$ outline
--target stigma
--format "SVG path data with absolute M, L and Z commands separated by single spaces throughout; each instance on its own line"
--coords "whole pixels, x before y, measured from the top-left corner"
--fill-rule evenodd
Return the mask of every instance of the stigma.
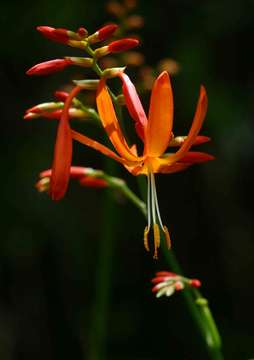
M 162 232 L 165 238 L 168 249 L 172 248 L 171 247 L 171 241 L 168 229 L 162 222 L 160 214 L 157 196 L 155 177 L 153 172 L 149 172 L 147 176 L 148 183 L 147 190 L 147 215 L 148 223 L 144 230 L 144 246 L 147 251 L 150 251 L 149 242 L 149 236 L 150 230 L 152 230 L 154 245 L 154 253 L 153 258 L 158 260 L 158 250 L 160 246 L 160 237 Z

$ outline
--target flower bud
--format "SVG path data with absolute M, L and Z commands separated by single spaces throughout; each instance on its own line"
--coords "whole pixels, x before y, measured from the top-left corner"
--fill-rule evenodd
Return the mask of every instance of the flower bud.
M 26 110 L 26 113 L 37 113 L 39 114 L 46 111 L 52 111 L 63 107 L 63 103 L 61 102 L 47 102 L 49 103 L 45 103 L 39 104 L 33 107 Z
M 66 60 L 71 62 L 71 64 L 80 66 L 85 67 L 91 67 L 93 64 L 93 60 L 92 58 L 78 57 L 65 57 Z
M 125 98 L 123 94 L 121 94 L 117 96 L 117 100 L 118 104 L 122 106 L 126 104 Z
M 198 288 L 202 285 L 201 284 L 200 280 L 196 279 L 191 279 L 189 283 L 189 285 L 193 287 Z
M 79 37 L 83 39 L 87 37 L 88 33 L 88 31 L 83 27 L 81 27 L 77 30 L 77 35 L 78 33 Z
M 70 94 L 64 91 L 55 91 L 54 96 L 57 100 L 64 102 L 65 102 L 65 101 L 69 95 Z
M 57 42 L 69 45 L 69 41 L 74 40 L 79 41 L 87 36 L 87 32 L 85 28 L 80 28 L 77 33 L 74 32 L 66 29 L 60 28 L 56 28 L 45 26 L 38 26 L 37 29 L 42 35 L 51 40 Z
M 91 44 L 101 41 L 103 41 L 111 37 L 114 33 L 118 27 L 116 24 L 109 24 L 101 28 L 93 34 L 87 38 L 88 42 Z
M 107 55 L 111 53 L 116 53 L 128 50 L 138 45 L 139 43 L 140 42 L 136 39 L 130 38 L 124 38 L 124 39 L 113 41 L 113 42 L 106 46 L 104 46 L 95 50 L 95 57 L 99 58 L 103 56 Z
M 43 177 L 45 178 L 41 178 L 35 185 L 36 189 L 40 192 L 47 192 L 49 191 L 50 183 L 50 177 Z
M 102 73 L 102 77 L 107 79 L 108 78 L 113 78 L 119 75 L 119 73 L 125 72 L 124 71 L 126 67 L 117 67 L 113 68 L 105 69 Z
M 26 120 L 31 120 L 37 118 L 38 118 L 42 115 L 30 112 L 27 112 L 24 116 L 23 118 Z
M 98 86 L 99 82 L 99 80 L 93 80 L 89 79 L 91 80 L 73 80 L 74 84 L 79 86 L 83 89 L 90 90 L 96 90 Z
M 36 76 L 46 75 L 60 71 L 61 71 L 66 67 L 72 64 L 72 61 L 68 59 L 54 59 L 56 60 L 52 60 L 41 63 L 38 64 L 29 69 L 26 73 L 28 75 L 38 75 Z
M 69 38 L 68 34 L 68 30 L 64 29 L 58 29 L 58 31 L 56 31 L 57 29 L 47 26 L 38 26 L 36 29 L 45 37 L 53 41 L 58 42 L 65 44 L 68 42 Z
M 115 53 L 116 53 L 128 50 L 135 47 L 139 45 L 139 41 L 137 39 L 131 38 L 125 38 L 123 39 L 114 41 L 110 44 L 108 46 L 110 52 Z
M 104 188 L 108 186 L 108 182 L 107 184 L 106 180 L 98 178 L 95 178 L 91 176 L 85 176 L 81 178 L 80 177 L 79 182 L 81 186 L 91 187 L 100 188 Z

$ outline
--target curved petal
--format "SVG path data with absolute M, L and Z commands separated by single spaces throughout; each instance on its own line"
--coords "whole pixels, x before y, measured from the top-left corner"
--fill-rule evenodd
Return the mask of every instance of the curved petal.
M 153 86 L 150 104 L 149 114 L 146 134 L 145 137 L 145 151 L 147 156 L 159 156 L 164 153 L 164 152 L 168 146 L 171 137 L 173 121 L 173 97 L 172 90 L 168 73 L 165 71 L 163 71 L 156 80 Z
M 176 161 L 180 159 L 187 153 L 190 148 L 195 142 L 198 134 L 201 128 L 206 115 L 208 105 L 208 101 L 206 91 L 203 85 L 202 87 L 201 85 L 200 90 L 199 99 L 194 117 L 191 128 L 187 137 L 183 144 L 180 148 L 175 154 L 170 156 L 171 160 Z
M 73 130 L 71 130 L 71 132 L 72 138 L 79 142 L 92 148 L 113 159 L 125 165 L 128 165 L 133 164 L 129 161 L 128 161 L 124 158 L 119 157 L 117 154 L 105 146 L 98 142 L 80 133 Z M 136 166 L 136 161 L 134 163 Z
M 52 167 L 52 173 L 50 185 L 50 195 L 53 200 L 60 200 L 64 196 L 68 186 L 70 175 L 70 171 L 72 156 L 72 142 L 71 129 L 69 123 L 69 107 L 71 106 L 72 100 L 78 93 L 82 89 L 77 85 L 70 93 L 65 103 L 60 121 L 58 127 L 56 140 L 54 152 L 54 157 Z
M 125 140 L 119 125 L 115 112 L 112 101 L 105 84 L 105 80 L 101 80 L 98 88 L 96 98 L 97 106 L 99 114 L 102 124 L 110 139 L 112 143 L 119 155 L 127 160 L 132 161 L 137 161 L 140 159 L 134 155 Z
M 188 151 L 179 161 L 182 163 L 188 163 L 192 164 L 205 162 L 207 161 L 214 160 L 215 158 L 215 157 L 209 154 L 202 152 L 194 152 Z
M 172 138 L 169 144 L 169 147 L 175 147 L 183 145 L 184 141 L 186 140 L 187 136 L 177 136 Z M 202 135 L 197 135 L 192 145 L 193 146 L 199 145 L 210 141 L 211 139 L 212 138 Z
M 145 113 L 141 102 L 137 93 L 134 85 L 126 74 L 120 71 L 119 76 L 123 83 L 123 84 L 122 88 L 126 103 L 126 105 L 131 116 L 135 122 L 135 125 L 136 131 L 140 138 L 144 141 L 144 129 L 146 128 L 147 124 L 147 118 Z

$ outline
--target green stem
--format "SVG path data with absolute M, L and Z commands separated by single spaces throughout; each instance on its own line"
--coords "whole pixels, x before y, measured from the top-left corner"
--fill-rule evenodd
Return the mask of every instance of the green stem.
M 193 320 L 197 327 L 203 339 L 211 359 L 212 360 L 223 360 L 223 356 L 221 350 L 221 341 L 219 333 L 215 322 L 210 309 L 208 305 L 208 301 L 202 297 L 201 293 L 196 289 L 191 287 L 189 288 L 185 288 L 182 292 L 183 297 L 186 305 L 191 315 Z M 162 250 L 165 257 L 172 271 L 183 276 L 183 272 L 177 260 L 173 251 L 168 249 L 164 241 L 162 244 Z
M 116 227 L 119 222 L 117 216 L 117 210 L 112 198 L 112 194 L 109 188 L 105 194 L 103 205 L 103 210 L 102 217 L 103 221 L 101 229 L 99 251 L 97 259 L 96 268 L 97 271 L 95 285 L 96 283 L 95 295 L 93 305 L 93 311 L 91 325 L 91 331 L 90 344 L 88 356 L 88 360 L 102 360 L 106 358 L 106 345 L 108 322 L 108 316 L 110 303 L 111 285 L 114 245 L 116 234 Z M 115 164 L 110 159 L 106 159 L 106 167 L 108 171 L 114 172 Z
M 211 360 L 223 360 L 223 356 L 221 350 L 221 341 L 220 337 L 215 321 L 213 317 L 207 301 L 201 294 L 197 289 L 190 287 L 186 287 L 182 292 L 183 297 L 186 305 L 190 313 L 192 318 L 198 329 L 202 337 L 208 352 Z M 168 249 L 165 242 L 162 242 L 162 251 L 169 266 L 172 271 L 180 275 L 183 275 L 183 272 L 177 260 L 173 251 Z M 146 207 L 141 209 L 138 202 L 127 196 L 138 208 L 146 218 Z

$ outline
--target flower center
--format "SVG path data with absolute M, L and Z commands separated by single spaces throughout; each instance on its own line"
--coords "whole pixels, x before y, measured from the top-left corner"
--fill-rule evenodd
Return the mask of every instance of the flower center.
M 162 222 L 159 209 L 155 180 L 154 172 L 148 172 L 147 179 L 148 179 L 147 196 L 147 208 L 148 216 L 147 214 L 148 223 L 144 231 L 144 245 L 146 250 L 149 251 L 148 237 L 151 227 L 153 228 L 154 250 L 154 258 L 157 259 L 158 257 L 158 249 L 160 245 L 160 231 L 162 231 L 165 237 L 166 242 L 169 249 L 171 246 L 171 242 L 169 233 L 167 228 Z

